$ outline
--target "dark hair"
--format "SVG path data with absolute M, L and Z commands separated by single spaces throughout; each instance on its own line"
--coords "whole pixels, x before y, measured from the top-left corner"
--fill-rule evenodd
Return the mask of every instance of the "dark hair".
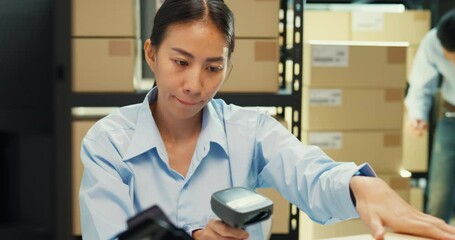
M 151 38 L 152 45 L 158 48 L 165 37 L 166 32 L 171 25 L 178 24 L 183 24 L 208 19 L 215 25 L 224 36 L 229 50 L 228 55 L 229 59 L 234 49 L 235 42 L 234 27 L 234 17 L 232 12 L 222 0 L 166 0 L 157 12 L 154 19 L 154 25 L 152 31 Z
M 447 50 L 451 52 L 455 52 L 455 9 L 453 9 L 448 12 L 442 16 L 441 20 L 439 21 L 438 26 L 437 35 L 443 47 Z

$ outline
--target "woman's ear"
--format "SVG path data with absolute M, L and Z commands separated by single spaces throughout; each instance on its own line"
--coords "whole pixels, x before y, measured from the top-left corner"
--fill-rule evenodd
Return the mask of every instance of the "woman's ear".
M 154 72 L 156 63 L 156 47 L 152 45 L 151 40 L 149 39 L 147 39 L 144 45 L 145 59 L 151 70 Z

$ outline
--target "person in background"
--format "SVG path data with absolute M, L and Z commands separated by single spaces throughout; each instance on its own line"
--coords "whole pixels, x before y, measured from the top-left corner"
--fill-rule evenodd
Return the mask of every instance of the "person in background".
M 441 18 L 436 28 L 429 31 L 422 41 L 415 58 L 409 80 L 409 89 L 405 101 L 409 118 L 407 124 L 408 128 L 412 135 L 420 137 L 428 130 L 430 110 L 432 104 L 433 96 L 439 88 L 439 80 L 441 75 L 443 78 L 441 89 L 444 115 L 437 121 L 431 156 L 431 164 L 429 170 L 429 183 L 427 191 L 428 201 L 425 212 L 444 220 L 449 223 L 455 206 L 455 9 L 452 9 Z
M 231 187 L 238 186 L 254 189 L 261 187 L 273 187 L 287 199 L 309 215 L 314 221 L 324 224 L 360 217 L 370 229 L 375 239 L 383 239 L 386 225 L 399 232 L 415 234 L 440 239 L 455 239 L 455 228 L 434 217 L 422 213 L 414 209 L 403 200 L 366 165 L 357 166 L 353 163 L 334 162 L 317 147 L 304 145 L 275 119 L 262 112 L 227 104 L 222 100 L 213 98 L 227 76 L 234 45 L 234 16 L 222 0 L 166 0 L 156 14 L 150 39 L 145 42 L 146 61 L 155 75 L 157 86 L 151 89 L 142 103 L 124 107 L 97 122 L 89 131 L 82 142 L 81 158 L 85 168 L 80 190 L 82 233 L 84 239 L 115 239 L 118 234 L 127 228 L 126 219 L 153 205 L 159 205 L 174 224 L 183 229 L 195 239 L 264 239 L 261 223 L 243 229 L 230 227 L 215 217 L 210 207 L 210 197 L 216 191 Z

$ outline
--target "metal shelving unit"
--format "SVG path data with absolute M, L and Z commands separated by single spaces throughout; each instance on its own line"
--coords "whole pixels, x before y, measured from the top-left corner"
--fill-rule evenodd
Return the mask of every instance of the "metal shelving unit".
M 55 51 L 54 55 L 55 93 L 55 118 L 55 171 L 59 180 L 55 184 L 55 197 L 56 201 L 55 224 L 56 234 L 54 239 L 80 239 L 80 236 L 72 236 L 72 226 L 71 209 L 72 204 L 71 185 L 71 107 L 117 107 L 142 102 L 146 93 L 74 93 L 71 89 L 71 0 L 65 1 L 55 1 Z M 300 139 L 300 131 L 302 71 L 303 11 L 305 1 L 291 0 L 281 0 L 280 21 L 283 30 L 279 35 L 282 45 L 280 49 L 280 73 L 281 85 L 279 93 L 218 93 L 215 98 L 222 98 L 228 103 L 244 106 L 254 106 L 277 107 L 279 115 L 284 116 L 284 108 L 292 108 L 292 132 Z M 270 239 L 279 240 L 284 239 L 289 240 L 298 239 L 298 211 L 291 204 L 290 209 L 291 217 L 289 221 L 289 234 L 274 234 Z M 293 27 L 291 32 L 287 32 L 286 25 L 289 11 L 293 13 Z M 292 71 L 292 82 L 285 83 L 286 71 Z M 286 38 L 289 34 L 293 35 L 294 42 L 286 47 Z M 285 64 L 292 60 L 292 68 L 286 69 Z

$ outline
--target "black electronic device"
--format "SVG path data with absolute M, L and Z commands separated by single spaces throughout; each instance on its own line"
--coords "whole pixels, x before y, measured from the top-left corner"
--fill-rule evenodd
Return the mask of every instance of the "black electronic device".
M 128 229 L 117 236 L 119 240 L 190 240 L 192 239 L 186 232 L 179 228 L 174 225 L 166 216 L 158 206 L 155 205 L 139 213 L 135 216 L 127 220 Z
M 214 213 L 224 222 L 233 227 L 240 227 L 240 228 L 266 220 L 273 214 L 273 202 L 269 199 L 249 189 L 241 187 L 233 187 L 235 188 L 230 188 L 219 191 L 212 194 L 211 203 L 211 207 Z

